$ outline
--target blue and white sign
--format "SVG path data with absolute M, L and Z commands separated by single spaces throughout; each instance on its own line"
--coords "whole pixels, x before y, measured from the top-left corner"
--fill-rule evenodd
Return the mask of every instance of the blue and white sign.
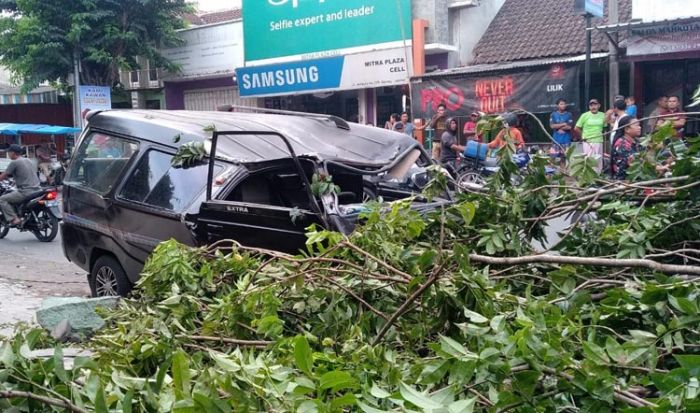
M 575 0 L 575 10 L 583 14 L 587 14 L 596 17 L 603 17 L 605 10 L 605 0 Z
M 307 93 L 322 91 L 347 90 L 399 85 L 408 83 L 410 65 L 410 49 L 394 49 L 303 61 L 261 66 L 242 67 L 236 70 L 241 97 L 250 97 L 273 96 Z

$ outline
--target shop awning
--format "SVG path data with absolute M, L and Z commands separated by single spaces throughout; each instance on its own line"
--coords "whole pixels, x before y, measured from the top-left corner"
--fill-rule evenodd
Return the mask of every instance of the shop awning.
M 437 71 L 413 78 L 415 79 L 447 76 L 467 74 L 474 74 L 524 68 L 566 63 L 583 62 L 586 58 L 586 54 L 582 55 L 569 57 L 558 57 L 539 59 L 517 61 L 500 63 L 475 65 Z M 609 56 L 607 52 L 601 53 L 593 53 L 591 56 L 592 59 L 601 59 Z
M 29 133 L 30 134 L 57 135 L 65 135 L 79 133 L 81 129 L 72 127 L 60 126 L 54 126 L 42 124 L 27 124 L 5 123 L 0 123 L 0 135 L 16 135 Z

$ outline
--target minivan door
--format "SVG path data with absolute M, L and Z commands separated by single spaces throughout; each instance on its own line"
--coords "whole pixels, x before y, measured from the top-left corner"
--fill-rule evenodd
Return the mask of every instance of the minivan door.
M 315 172 L 316 165 L 308 160 L 302 160 L 297 157 L 291 145 L 283 135 L 273 132 L 236 131 L 238 132 L 214 132 L 212 143 L 209 170 L 209 184 L 206 201 L 202 204 L 197 220 L 198 237 L 200 241 L 209 244 L 222 240 L 231 239 L 248 246 L 296 253 L 305 246 L 307 228 L 313 224 L 326 227 L 321 208 L 310 189 L 310 178 Z M 290 154 L 290 158 L 278 159 L 252 164 L 243 164 L 245 172 L 232 179 L 225 189 L 219 192 L 216 199 L 211 198 L 212 185 L 216 179 L 213 163 L 216 158 L 216 148 L 221 139 L 242 139 L 242 135 L 249 136 L 265 136 L 278 138 L 286 147 Z

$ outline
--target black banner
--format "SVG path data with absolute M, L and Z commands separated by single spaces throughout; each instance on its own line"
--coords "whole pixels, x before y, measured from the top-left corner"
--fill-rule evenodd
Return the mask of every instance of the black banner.
M 445 103 L 449 116 L 467 116 L 471 113 L 477 111 L 489 114 L 495 114 L 514 109 L 523 109 L 533 113 L 546 113 L 556 110 L 556 100 L 563 97 L 569 104 L 569 110 L 579 110 L 580 91 L 579 82 L 579 65 L 571 66 L 556 64 L 544 70 L 530 70 L 507 74 L 466 74 L 461 77 L 439 78 L 426 78 L 412 83 L 412 113 L 414 118 L 430 118 L 437 110 L 439 103 Z

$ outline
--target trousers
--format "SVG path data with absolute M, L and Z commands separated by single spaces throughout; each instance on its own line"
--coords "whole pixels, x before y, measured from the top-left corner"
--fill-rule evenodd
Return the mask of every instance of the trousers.
M 20 203 L 28 196 L 33 193 L 37 192 L 40 188 L 29 188 L 27 189 L 19 189 L 11 192 L 4 195 L 0 196 L 0 211 L 2 211 L 6 221 L 9 222 L 17 218 L 17 213 L 14 206 Z

